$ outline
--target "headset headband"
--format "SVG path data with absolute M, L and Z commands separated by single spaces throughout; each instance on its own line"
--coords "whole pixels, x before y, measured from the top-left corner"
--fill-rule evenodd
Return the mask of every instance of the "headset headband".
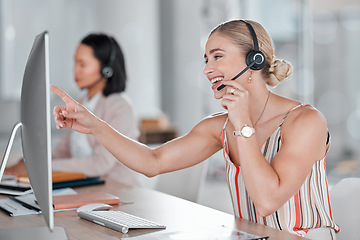
M 257 37 L 255 32 L 251 24 L 249 23 L 244 20 L 239 20 L 245 23 L 249 30 L 252 36 L 254 46 L 254 50 L 257 51 L 259 51 L 259 47 Z
M 115 60 L 116 52 L 115 46 L 113 40 L 110 36 L 107 36 L 110 42 L 111 52 L 110 51 L 110 55 L 107 65 L 111 67 L 112 67 L 114 60 Z
M 116 55 L 116 51 L 115 44 L 113 40 L 110 36 L 106 35 L 109 40 L 110 44 L 110 54 L 108 62 L 107 61 L 106 65 L 102 66 L 101 73 L 101 74 L 103 77 L 108 79 L 113 76 L 113 66 L 115 59 Z

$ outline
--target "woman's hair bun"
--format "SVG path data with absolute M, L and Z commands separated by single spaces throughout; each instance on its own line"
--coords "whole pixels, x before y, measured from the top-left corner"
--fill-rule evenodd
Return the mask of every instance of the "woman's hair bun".
M 274 59 L 272 63 L 271 63 L 268 71 L 269 73 L 268 82 L 266 83 L 270 86 L 276 86 L 279 82 L 288 77 L 293 73 L 293 69 L 292 65 L 288 62 L 284 60 L 280 59 L 276 59 L 274 56 L 275 61 Z

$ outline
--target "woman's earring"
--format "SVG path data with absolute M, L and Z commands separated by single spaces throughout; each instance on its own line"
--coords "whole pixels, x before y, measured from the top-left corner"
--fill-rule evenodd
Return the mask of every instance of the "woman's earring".
M 250 74 L 250 76 L 248 80 L 249 83 L 251 83 L 252 77 L 251 79 L 252 74 Z

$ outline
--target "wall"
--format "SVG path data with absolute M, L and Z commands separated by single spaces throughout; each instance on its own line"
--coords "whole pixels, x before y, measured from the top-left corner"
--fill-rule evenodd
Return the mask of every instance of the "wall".
M 162 69 L 162 108 L 170 117 L 172 122 L 178 129 L 181 135 L 190 131 L 193 126 L 206 115 L 203 110 L 204 99 L 203 98 L 204 91 L 211 92 L 210 84 L 202 72 L 204 65 L 203 61 L 204 47 L 201 41 L 202 36 L 201 1 L 193 1 L 189 0 L 181 1 L 172 0 L 172 1 L 163 0 L 161 3 L 161 19 Z
M 158 14 L 158 0 L 149 1 L 137 0 L 132 1 L 118 0 L 107 0 L 99 2 L 94 0 L 62 1 L 54 1 L 38 0 L 34 1 L 18 0 L 4 0 L 0 1 L 1 28 L 0 36 L 1 52 L 0 58 L 2 62 L 0 76 L 0 99 L 13 100 L 19 100 L 23 71 L 35 35 L 47 29 L 50 34 L 50 57 L 51 83 L 58 85 L 76 98 L 80 93 L 73 81 L 73 55 L 79 41 L 90 32 L 105 32 L 114 36 L 120 43 L 124 51 L 129 80 L 127 92 L 134 101 L 140 116 L 159 111 L 160 100 L 159 87 L 160 78 L 159 71 Z M 57 97 L 53 95 L 51 100 L 58 101 Z
M 73 80 L 73 60 L 75 49 L 82 38 L 90 32 L 105 32 L 114 36 L 119 42 L 123 50 L 126 60 L 126 66 L 128 74 L 128 86 L 127 91 L 134 103 L 139 117 L 149 115 L 160 112 L 160 78 L 159 47 L 159 9 L 157 0 L 105 0 L 101 1 L 93 0 L 79 0 L 75 1 L 69 0 L 56 1 L 38 0 L 31 1 L 23 0 L 0 0 L 0 112 L 3 113 L 0 125 L 0 153 L 5 149 L 12 127 L 19 119 L 19 103 L 22 79 L 26 61 L 31 49 L 35 36 L 44 30 L 48 30 L 50 37 L 50 82 L 62 88 L 75 98 L 84 93 L 79 91 Z M 14 148 L 15 161 L 17 159 L 21 149 L 20 140 L 17 135 Z M 51 94 L 51 105 L 62 104 L 61 100 L 55 94 Z M 61 132 L 54 129 L 53 134 L 54 139 L 53 144 L 57 143 L 56 139 Z

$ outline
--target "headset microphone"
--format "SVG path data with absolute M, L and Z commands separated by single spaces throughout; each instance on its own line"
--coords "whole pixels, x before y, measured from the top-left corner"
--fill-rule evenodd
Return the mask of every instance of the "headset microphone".
M 246 61 L 247 67 L 244 69 L 237 75 L 233 78 L 230 80 L 234 80 L 236 79 L 244 73 L 250 68 L 254 70 L 258 70 L 262 69 L 265 65 L 266 63 L 266 59 L 264 54 L 260 51 L 256 34 L 253 28 L 250 23 L 249 23 L 244 20 L 240 20 L 240 21 L 245 23 L 249 30 L 252 36 L 254 48 L 254 50 L 251 50 L 246 56 Z M 218 92 L 219 91 L 225 87 L 224 83 L 217 88 Z
M 238 74 L 234 77 L 230 80 L 235 80 L 244 73 L 256 63 L 256 61 L 253 62 L 244 69 Z M 219 91 L 225 87 L 225 85 L 223 84 L 221 85 L 216 89 Z

